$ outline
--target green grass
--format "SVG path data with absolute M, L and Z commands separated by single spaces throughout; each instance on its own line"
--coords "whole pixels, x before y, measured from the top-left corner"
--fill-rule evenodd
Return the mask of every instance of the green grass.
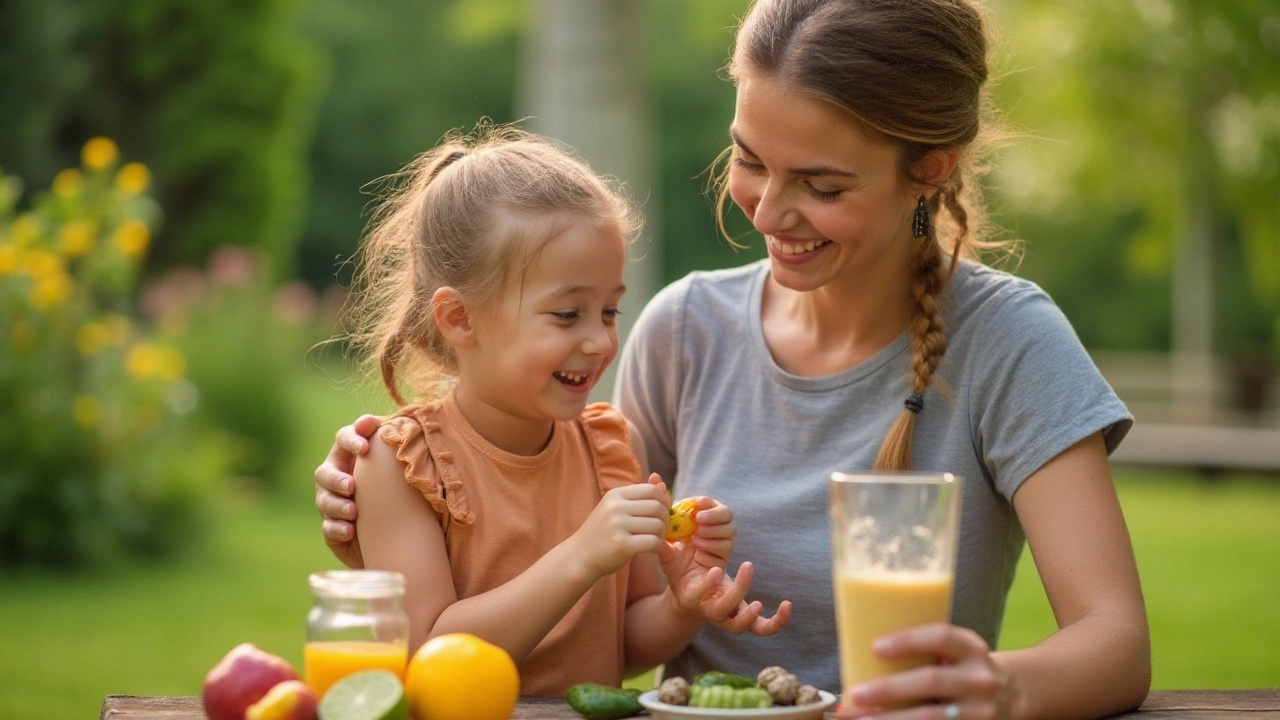
M 319 538 L 319 521 L 311 504 L 311 471 L 323 455 L 337 426 L 372 406 L 315 374 L 299 377 L 298 451 L 287 463 L 289 484 L 275 498 L 229 493 L 216 503 L 214 532 L 207 547 L 174 563 L 129 564 L 90 574 L 10 573 L 0 574 L 0 718 L 93 718 L 106 694 L 196 695 L 207 670 L 232 646 L 248 640 L 301 666 L 305 615 L 310 603 L 305 581 L 307 573 L 337 566 Z M 1280 582 L 1280 535 L 1273 529 L 1280 514 L 1280 481 L 1239 478 L 1208 484 L 1179 474 L 1125 474 L 1120 480 L 1120 492 L 1137 549 L 1154 635 L 1155 687 L 1231 688 L 1280 685 L 1280 614 L 1275 611 Z M 1028 553 L 1011 596 L 1001 646 L 1016 647 L 1036 642 L 1055 628 Z

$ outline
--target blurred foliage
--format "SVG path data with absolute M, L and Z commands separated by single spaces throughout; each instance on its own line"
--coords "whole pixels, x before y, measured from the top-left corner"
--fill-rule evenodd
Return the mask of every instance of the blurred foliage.
M 160 211 L 145 191 L 150 181 L 150 170 L 137 162 L 118 167 L 118 148 L 107 138 L 93 138 L 83 148 L 81 168 L 58 172 L 50 192 L 37 194 L 32 209 L 19 212 L 20 180 L 0 175 L 0 457 L 0 564 L 88 564 L 123 551 L 156 554 L 177 549 L 197 537 L 206 497 L 225 468 L 226 450 L 215 434 L 197 433 L 190 417 L 197 392 L 185 375 L 186 359 L 168 338 L 131 320 L 131 296 Z
M 1280 354 L 1280 6 L 1269 0 L 1236 0 L 1208 3 L 1186 0 L 1151 0 L 1064 2 L 1057 0 L 1003 0 L 993 3 L 1004 28 L 1004 77 L 999 84 L 1000 105 L 1032 136 L 1005 153 L 996 185 L 1008 204 L 1021 209 L 1018 233 L 1031 241 L 1025 273 L 1041 279 L 1074 320 L 1087 344 L 1097 347 L 1162 349 L 1169 346 L 1170 276 L 1174 254 L 1193 223 L 1206 222 L 1214 236 L 1216 347 L 1235 356 L 1269 346 Z
M 293 427 L 298 402 L 286 377 L 304 370 L 304 358 L 310 345 L 325 336 L 343 297 L 331 293 L 322 299 L 307 285 L 300 282 L 273 284 L 268 259 L 263 251 L 228 245 L 214 251 L 205 269 L 186 266 L 174 269 L 147 286 L 140 297 L 143 314 L 175 337 L 177 346 L 188 359 L 188 375 L 199 391 L 198 417 L 205 426 L 228 438 L 234 452 L 230 471 L 250 488 L 275 490 L 284 479 L 280 462 L 291 452 L 296 436 Z
M 157 172 L 156 194 L 166 210 L 166 226 L 157 236 L 148 262 L 154 267 L 203 261 L 215 248 L 229 242 L 266 249 L 282 276 L 292 272 L 307 188 L 306 150 L 309 146 L 319 80 L 316 55 L 296 31 L 294 0 L 251 0 L 233 3 L 175 3 L 164 0 L 135 0 L 124 4 L 103 0 L 0 0 L 0 105 L 5 116 L 0 137 L 0 163 L 35 183 L 47 183 L 57 169 L 66 165 L 87 136 L 107 133 L 134 150 Z

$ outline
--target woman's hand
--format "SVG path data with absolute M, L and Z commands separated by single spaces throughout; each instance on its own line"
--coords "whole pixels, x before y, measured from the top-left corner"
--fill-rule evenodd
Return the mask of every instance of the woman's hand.
M 316 487 L 315 505 L 322 518 L 322 531 L 325 541 L 335 556 L 347 566 L 355 568 L 364 567 L 354 522 L 357 510 L 354 500 L 355 484 L 353 475 L 356 458 L 368 452 L 368 440 L 383 422 L 382 416 L 362 415 L 353 424 L 343 427 L 337 432 L 334 443 L 325 460 L 315 471 Z
M 874 654 L 883 661 L 893 661 L 921 657 L 936 658 L 938 662 L 861 683 L 853 688 L 837 710 L 836 716 L 840 718 L 864 717 L 873 715 L 891 720 L 954 720 L 968 718 L 1007 718 L 1011 717 L 1012 693 L 1008 674 L 994 660 L 986 642 L 974 631 L 944 623 L 934 623 L 910 628 L 880 637 L 873 645 Z M 911 705 L 905 709 L 881 712 L 877 708 Z

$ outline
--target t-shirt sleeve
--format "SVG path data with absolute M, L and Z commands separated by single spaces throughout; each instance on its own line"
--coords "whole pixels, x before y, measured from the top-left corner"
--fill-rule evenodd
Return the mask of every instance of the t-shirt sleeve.
M 971 420 L 980 457 L 1000 493 L 1009 500 L 1024 480 L 1057 455 L 1095 432 L 1103 431 L 1108 454 L 1117 447 L 1134 422 L 1130 413 L 1102 376 L 1062 312 L 1043 291 L 1033 286 L 1014 291 L 989 313 L 980 332 L 985 357 L 970 365 Z
M 591 445 L 601 492 L 607 492 L 614 488 L 635 483 L 639 480 L 640 466 L 630 445 L 630 431 L 626 420 L 619 411 L 606 402 L 588 404 L 580 418 Z
M 629 334 L 619 361 L 613 404 L 633 423 L 643 442 L 649 468 L 670 485 L 675 477 L 677 469 L 676 455 L 677 447 L 676 426 L 680 369 L 683 362 L 680 351 L 682 332 L 683 309 L 688 293 L 686 280 L 669 285 L 653 297 L 639 315 Z
M 444 524 L 451 520 L 470 525 L 476 518 L 470 509 L 464 486 L 454 469 L 452 452 L 438 447 L 437 438 L 440 432 L 439 422 L 429 417 L 419 408 L 410 406 L 385 421 L 379 431 L 379 436 L 395 453 L 403 468 L 406 482 L 423 494 Z

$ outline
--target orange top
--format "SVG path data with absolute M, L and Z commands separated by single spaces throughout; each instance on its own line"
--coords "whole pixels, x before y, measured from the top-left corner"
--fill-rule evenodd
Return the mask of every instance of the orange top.
M 641 469 L 630 447 L 628 426 L 620 413 L 605 402 L 589 404 L 577 420 L 557 422 L 547 447 L 534 457 L 506 453 L 483 438 L 466 422 L 452 394 L 442 400 L 403 408 L 385 422 L 379 434 L 405 465 L 405 479 L 425 496 L 438 515 L 444 534 L 455 588 L 459 599 L 474 596 L 509 582 L 578 529 L 607 490 L 636 482 Z M 519 666 L 522 695 L 562 695 L 573 684 L 591 681 L 618 687 L 624 674 L 623 620 L 628 586 L 629 565 L 595 583 Z

